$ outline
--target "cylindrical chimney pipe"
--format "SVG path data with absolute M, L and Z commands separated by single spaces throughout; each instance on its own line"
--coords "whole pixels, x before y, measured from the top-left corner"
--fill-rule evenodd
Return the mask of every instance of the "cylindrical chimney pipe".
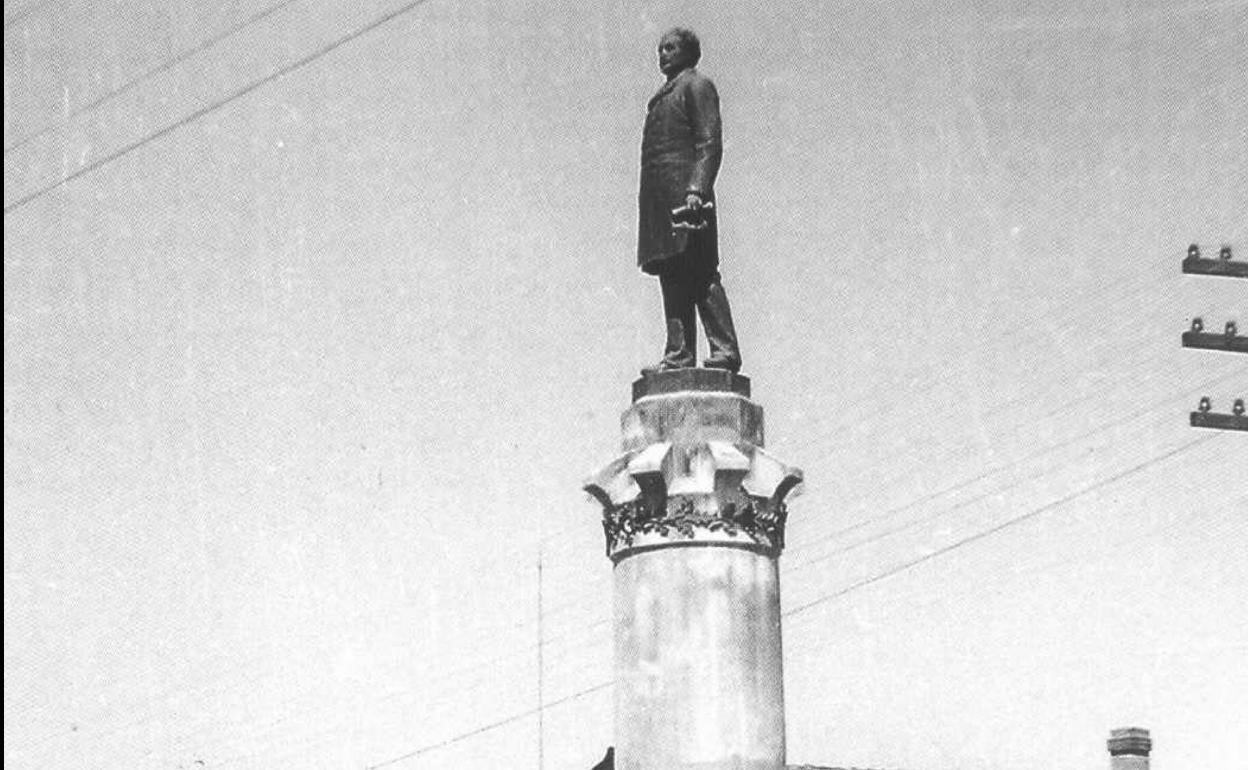
M 1111 770 L 1149 770 L 1149 756 L 1152 746 L 1150 734 L 1147 729 L 1134 727 L 1112 729 L 1107 745 L 1111 758 Z

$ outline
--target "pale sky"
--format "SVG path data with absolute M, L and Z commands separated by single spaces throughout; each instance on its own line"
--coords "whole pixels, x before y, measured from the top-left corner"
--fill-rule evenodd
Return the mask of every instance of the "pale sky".
M 638 368 L 658 359 L 663 334 L 657 285 L 634 267 L 637 165 L 644 104 L 661 82 L 653 48 L 670 25 L 696 28 L 724 106 L 725 158 L 718 186 L 723 272 L 772 452 L 806 472 L 781 565 L 789 761 L 923 770 L 1106 769 L 1109 729 L 1135 724 L 1153 730 L 1155 770 L 1242 770 L 1248 733 L 1248 434 L 1190 429 L 1186 415 L 1205 394 L 1220 412 L 1248 393 L 1248 356 L 1181 349 L 1190 318 L 1248 326 L 1248 281 L 1182 276 L 1179 263 L 1189 241 L 1248 253 L 1248 2 L 1162 0 L 740 3 L 252 2 L 21 0 L 5 4 L 4 429 L 4 763 L 6 768 L 350 768 L 589 767 L 611 742 L 611 579 L 596 506 L 579 488 L 584 476 L 619 453 L 619 418 Z

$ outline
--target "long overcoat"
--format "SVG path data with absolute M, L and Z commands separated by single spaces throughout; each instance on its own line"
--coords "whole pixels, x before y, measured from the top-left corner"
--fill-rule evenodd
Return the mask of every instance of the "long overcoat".
M 688 68 L 664 84 L 648 103 L 642 143 L 639 200 L 638 265 L 645 272 L 655 274 L 664 271 L 665 261 L 695 249 L 705 264 L 718 264 L 717 233 L 714 213 L 708 216 L 708 228 L 694 232 L 672 229 L 670 211 L 684 204 L 688 192 L 696 192 L 706 201 L 714 201 L 714 184 L 722 158 L 722 134 L 718 94 L 712 81 L 693 68 Z

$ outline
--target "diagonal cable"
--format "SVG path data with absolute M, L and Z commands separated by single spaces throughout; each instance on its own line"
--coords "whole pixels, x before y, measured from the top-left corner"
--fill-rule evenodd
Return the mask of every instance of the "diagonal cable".
M 4 30 L 7 34 L 11 26 L 40 11 L 56 2 L 56 0 L 38 0 L 25 7 L 15 10 L 4 18 Z
M 609 680 L 578 691 L 572 694 L 519 713 L 514 714 L 497 721 L 433 744 L 429 744 L 377 764 L 368 766 L 365 770 L 377 770 L 459 742 L 475 736 L 521 720 L 539 713 L 547 709 L 614 685 L 614 680 Z
M 799 613 L 817 605 L 860 589 L 975 542 L 981 540 L 1068 503 L 1080 497 L 1127 478 L 1148 467 L 1177 455 L 1193 447 L 1217 438 L 1219 433 L 1194 440 L 1085 487 L 1077 491 L 1000 524 L 981 531 L 924 556 L 906 562 L 835 592 L 828 594 L 782 613 L 786 617 Z M 614 684 L 613 680 L 594 685 L 565 697 L 473 729 L 436 743 L 429 744 L 377 764 L 368 766 L 365 770 L 378 770 L 454 744 L 535 715 L 544 710 L 606 688 Z
M 983 530 L 936 550 L 854 583 L 840 590 L 824 595 L 784 612 L 783 616 L 790 616 L 893 576 L 965 546 L 981 540 L 1060 507 L 1078 498 L 1124 479 L 1152 465 L 1170 458 L 1198 445 L 1216 438 L 1221 434 L 1214 434 L 1185 443 L 1176 448 L 1093 483 L 1065 496 L 987 529 Z
M 146 82 L 152 78 L 205 51 L 299 0 L 283 0 L 256 13 L 198 44 L 179 53 L 153 68 L 66 114 L 60 124 L 50 124 L 15 141 L 3 150 L 7 154 L 16 150 L 42 136 L 59 129 L 67 122 L 106 103 Z
M 424 4 L 428 0 L 412 0 L 337 39 L 259 79 L 254 81 L 158 130 L 138 139 L 58 180 L 34 191 L 5 206 L 4 215 L 9 214 L 46 194 L 129 154 L 203 117 L 212 113 L 270 83 L 296 71 L 342 46 L 357 39 Z

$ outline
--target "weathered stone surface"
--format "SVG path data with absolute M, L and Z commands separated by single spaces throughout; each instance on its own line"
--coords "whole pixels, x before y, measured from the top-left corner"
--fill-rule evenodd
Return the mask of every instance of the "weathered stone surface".
M 659 372 L 642 377 L 634 382 L 632 388 L 634 402 L 645 397 L 685 391 L 718 392 L 733 393 L 748 398 L 750 397 L 750 381 L 748 377 L 719 369 L 697 368 L 686 368 Z
M 754 548 L 778 557 L 784 545 L 784 530 L 787 518 L 786 495 L 803 479 L 800 470 L 787 466 L 760 448 L 751 445 L 712 441 L 679 443 L 660 442 L 622 455 L 585 481 L 585 488 L 603 505 L 603 523 L 608 557 L 618 561 L 636 549 L 711 543 Z
M 785 497 L 802 479 L 801 471 L 783 463 L 763 449 L 763 409 L 738 392 L 687 389 L 642 397 L 628 408 L 621 417 L 624 453 L 588 479 L 583 487 L 603 505 L 603 522 L 608 554 L 614 561 L 623 558 L 632 550 L 674 545 L 719 543 L 739 547 L 753 547 L 777 557 L 782 549 L 786 516 Z M 646 378 L 661 383 L 681 383 L 710 388 L 730 386 L 741 377 L 720 370 L 675 370 Z
M 642 553 L 617 563 L 615 570 L 616 767 L 622 770 L 739 770 L 779 770 L 784 767 L 784 726 L 778 574 L 775 560 L 749 550 L 718 548 L 674 548 Z
M 714 440 L 737 444 L 744 443 L 764 447 L 764 421 L 762 408 L 743 396 L 722 392 L 683 392 L 643 398 L 625 411 L 621 418 L 624 451 L 639 450 L 654 443 L 665 442 L 681 443 Z
M 723 504 L 715 495 L 667 498 L 660 507 L 652 507 L 642 499 L 607 510 L 604 514 L 604 530 L 607 556 L 616 562 L 642 551 L 660 548 L 715 545 L 746 548 L 775 558 L 783 550 L 787 511 L 782 503 L 774 507 L 753 501 L 737 504 Z
M 748 380 L 719 370 L 679 370 L 648 377 L 634 386 L 634 402 L 622 415 L 623 453 L 586 481 L 585 487 L 602 505 L 607 554 L 615 564 L 616 710 L 615 767 L 631 770 L 784 770 L 784 723 L 777 558 L 783 550 L 787 495 L 802 479 L 802 473 L 763 450 L 763 409 L 748 398 Z

